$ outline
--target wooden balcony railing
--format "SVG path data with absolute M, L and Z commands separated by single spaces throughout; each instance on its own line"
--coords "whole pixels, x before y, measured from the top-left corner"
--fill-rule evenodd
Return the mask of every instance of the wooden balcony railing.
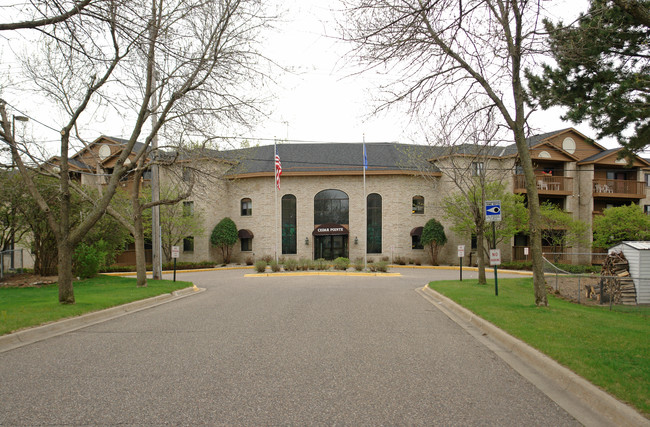
M 539 194 L 549 195 L 550 194 L 567 195 L 572 194 L 573 188 L 572 183 L 573 177 L 558 176 L 538 175 L 536 177 L 536 183 Z M 514 175 L 514 192 L 519 193 L 525 193 L 526 191 L 524 175 Z
M 593 197 L 626 198 L 635 198 L 640 199 L 646 197 L 646 191 L 644 182 L 629 180 L 619 180 L 597 179 L 593 179 Z

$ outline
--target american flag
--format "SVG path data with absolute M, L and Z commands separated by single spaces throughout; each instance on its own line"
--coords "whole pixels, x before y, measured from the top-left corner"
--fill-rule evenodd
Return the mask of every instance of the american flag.
M 277 148 L 276 147 L 275 158 L 275 176 L 277 189 L 280 190 L 280 177 L 282 173 L 282 168 L 280 158 L 277 152 Z

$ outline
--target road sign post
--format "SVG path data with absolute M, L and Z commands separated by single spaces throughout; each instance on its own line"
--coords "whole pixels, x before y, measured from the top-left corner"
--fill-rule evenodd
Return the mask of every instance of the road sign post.
M 501 204 L 500 200 L 494 200 L 490 201 L 485 201 L 485 212 L 486 216 L 485 218 L 486 222 L 492 222 L 493 234 L 493 249 L 498 251 L 496 247 L 496 222 L 501 222 Z M 500 254 L 498 264 L 493 264 L 491 259 L 491 265 L 494 265 L 495 295 L 498 296 L 498 286 L 497 265 L 500 264 Z
M 176 279 L 176 266 L 177 258 L 179 258 L 180 254 L 180 247 L 178 246 L 172 246 L 172 249 L 171 254 L 174 261 L 173 280 L 175 283 Z
M 458 245 L 458 253 L 460 270 L 460 280 L 462 283 L 462 272 L 463 260 L 465 249 L 464 245 Z

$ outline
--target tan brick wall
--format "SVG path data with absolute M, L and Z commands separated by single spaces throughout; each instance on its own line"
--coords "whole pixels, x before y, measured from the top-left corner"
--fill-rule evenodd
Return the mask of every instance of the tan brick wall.
M 215 188 L 211 195 L 203 189 L 205 196 L 194 198 L 195 210 L 203 213 L 205 222 L 205 232 L 200 236 L 195 236 L 195 249 L 193 254 L 183 254 L 180 260 L 217 260 L 221 257 L 209 246 L 209 234 L 218 221 L 227 216 L 234 220 L 238 229 L 250 229 L 254 235 L 252 252 L 241 253 L 239 242 L 234 247 L 234 259 L 243 262 L 247 256 L 253 256 L 257 259 L 265 255 L 274 256 L 276 236 L 274 177 L 258 177 L 236 180 L 223 184 L 223 188 Z M 438 178 L 432 179 L 406 175 L 368 175 L 366 180 L 367 194 L 376 193 L 382 195 L 382 254 L 368 254 L 369 258 L 378 260 L 385 256 L 392 257 L 418 258 L 424 261 L 428 258 L 424 250 L 412 250 L 410 232 L 414 227 L 423 226 L 429 218 L 435 217 L 444 223 L 440 206 L 441 192 L 437 187 Z M 349 257 L 353 260 L 364 255 L 366 232 L 364 215 L 363 176 L 288 176 L 282 178 L 281 189 L 278 193 L 278 225 L 281 214 L 281 197 L 286 194 L 296 195 L 297 223 L 297 254 L 284 256 L 313 258 L 314 196 L 322 190 L 335 189 L 345 192 L 349 198 Z M 412 213 L 412 197 L 421 194 L 425 199 L 425 211 L 423 215 Z M 240 216 L 240 200 L 249 197 L 252 201 L 252 216 Z M 305 238 L 309 238 L 309 244 L 305 245 Z M 456 254 L 455 247 L 449 253 Z M 446 249 L 440 257 L 446 256 Z M 356 237 L 359 244 L 354 243 Z

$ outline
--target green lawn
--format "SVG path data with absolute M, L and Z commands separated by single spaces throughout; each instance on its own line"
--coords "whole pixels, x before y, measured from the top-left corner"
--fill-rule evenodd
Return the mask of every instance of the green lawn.
M 171 292 L 191 286 L 190 282 L 163 280 L 147 280 L 148 286 L 144 288 L 136 288 L 136 279 L 101 275 L 95 278 L 74 282 L 74 288 L 76 304 L 72 305 L 62 305 L 58 303 L 58 289 L 56 284 L 41 287 L 21 288 L 0 288 L 0 335 L 24 328 L 107 308 Z
M 549 295 L 549 307 L 539 308 L 534 305 L 532 278 L 499 279 L 499 297 L 494 296 L 494 282 L 482 287 L 472 280 L 431 282 L 429 286 L 516 337 L 524 341 L 618 398 L 631 404 L 646 416 L 650 416 L 650 307 L 635 307 L 631 311 L 627 306 L 611 312 L 608 307 L 581 306 Z

